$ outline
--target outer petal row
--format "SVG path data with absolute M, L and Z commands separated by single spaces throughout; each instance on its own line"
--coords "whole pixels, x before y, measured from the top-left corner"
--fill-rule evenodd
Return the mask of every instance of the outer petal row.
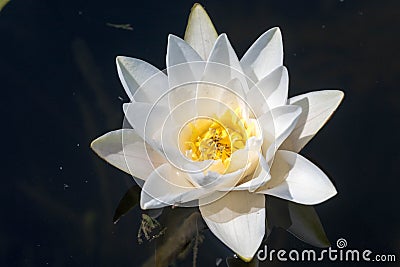
M 251 260 L 259 247 L 264 237 L 265 231 L 265 197 L 262 195 L 253 194 L 246 191 L 231 191 L 221 198 L 207 205 L 202 205 L 207 199 L 201 199 L 199 207 L 202 215 L 206 223 L 215 236 L 235 252 L 243 259 L 247 261 Z
M 344 97 L 344 93 L 338 90 L 327 90 L 323 91 L 316 91 L 293 97 L 288 100 L 288 104 L 300 106 L 303 109 L 295 128 L 282 145 L 282 149 L 298 152 L 305 146 L 330 118 L 333 113 L 337 108 Z
M 255 84 L 249 91 L 246 96 L 248 102 L 252 108 L 255 116 L 253 117 L 258 117 L 267 112 L 271 109 L 281 106 L 285 105 L 287 101 L 289 80 L 288 73 L 286 67 L 282 66 L 276 69 Z
M 201 5 L 196 3 L 192 9 L 189 17 L 184 39 L 189 44 L 193 47 L 202 58 L 203 60 L 207 59 L 217 37 L 217 33 L 211 20 L 204 9 Z
M 119 56 L 116 59 L 117 70 L 119 77 L 124 88 L 131 101 L 137 101 L 153 103 L 165 92 L 168 90 L 168 79 L 166 75 L 158 69 L 150 64 L 139 59 Z
M 140 205 L 143 209 L 158 208 L 171 205 L 175 203 L 190 201 L 196 199 L 197 193 L 196 195 L 195 187 L 190 183 L 186 173 L 179 171 L 167 163 L 162 165 L 154 171 L 151 174 L 144 184 L 141 195 Z
M 207 201 L 213 201 L 226 193 L 230 190 L 217 191 L 221 189 L 232 188 L 247 175 L 246 172 L 251 168 L 255 169 L 255 166 L 248 164 L 236 170 L 225 174 L 221 174 L 212 171 L 196 172 L 186 172 L 178 170 L 170 164 L 166 163 L 153 171 L 145 182 L 142 192 L 141 199 L 141 207 L 144 209 L 158 208 L 171 205 L 184 205 L 188 204 L 187 202 L 204 198 L 213 193 L 212 198 L 207 198 Z M 241 189 L 246 191 L 250 186 Z
M 259 81 L 275 69 L 283 64 L 283 51 L 282 38 L 281 33 L 279 28 L 276 27 L 269 30 L 260 36 L 248 50 L 240 61 L 245 72 L 255 83 Z
M 287 137 L 288 137 L 295 127 L 299 117 L 301 113 L 301 108 L 297 106 L 293 105 L 286 105 L 277 107 L 265 114 L 259 117 L 258 120 L 263 130 L 263 141 L 262 148 L 263 154 L 268 162 L 272 159 L 275 153 Z
M 130 174 L 135 177 L 145 180 L 153 171 L 157 167 L 166 162 L 163 156 L 162 156 L 145 144 L 144 140 L 133 130 L 127 129 L 122 129 L 120 130 L 112 131 L 98 138 L 91 143 L 91 148 L 102 158 L 114 166 Z
M 256 192 L 275 196 L 301 204 L 311 205 L 318 204 L 332 197 L 337 193 L 335 188 L 327 176 L 316 166 L 311 162 L 300 155 L 290 151 L 279 150 L 276 154 L 274 162 L 271 169 L 271 179 L 266 184 L 259 188 Z

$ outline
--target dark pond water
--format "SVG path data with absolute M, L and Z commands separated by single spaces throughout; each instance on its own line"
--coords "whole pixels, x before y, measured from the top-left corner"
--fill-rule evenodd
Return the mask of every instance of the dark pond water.
M 2 156 L 0 244 L 0 266 L 143 266 L 160 247 L 155 241 L 138 244 L 137 237 L 141 221 L 140 210 L 136 207 L 114 226 L 112 219 L 120 198 L 134 183 L 130 177 L 102 161 L 88 148 L 92 139 L 108 131 L 121 127 L 123 118 L 121 104 L 128 101 L 117 76 L 114 62 L 117 55 L 125 55 L 143 59 L 164 69 L 167 36 L 170 32 L 182 37 L 193 1 L 67 1 L 11 0 L 0 13 L 0 75 L 2 126 Z M 331 121 L 302 152 L 325 170 L 334 182 L 339 193 L 336 197 L 316 207 L 328 237 L 333 244 L 340 238 L 345 238 L 350 248 L 369 249 L 376 253 L 396 255 L 398 264 L 400 260 L 400 220 L 398 199 L 400 186 L 400 129 L 399 50 L 400 4 L 396 1 L 363 1 L 341 0 L 311 1 L 202 1 L 219 32 L 226 32 L 240 57 L 255 39 L 268 28 L 279 26 L 283 33 L 286 65 L 290 74 L 290 95 L 326 88 L 340 88 L 346 93 L 345 99 Z M 233 254 L 207 231 L 197 253 L 197 266 L 226 266 L 225 258 Z M 311 248 L 282 229 L 271 233 L 268 245 L 271 249 Z M 302 262 L 260 262 L 260 266 L 302 266 Z M 176 266 L 192 266 L 193 255 L 190 247 L 186 259 L 176 261 Z M 174 217 L 181 223 L 189 215 L 182 211 Z M 131 24 L 132 30 L 117 28 L 109 24 Z M 364 263 L 342 262 L 334 265 L 359 266 Z

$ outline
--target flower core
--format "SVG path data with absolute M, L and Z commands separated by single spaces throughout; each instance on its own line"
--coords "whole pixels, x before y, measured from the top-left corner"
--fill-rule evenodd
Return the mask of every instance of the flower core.
M 181 151 L 190 159 L 194 161 L 215 160 L 220 160 L 226 168 L 229 166 L 231 155 L 236 151 L 245 147 L 247 139 L 252 136 L 254 132 L 240 115 L 240 112 L 233 112 L 227 111 L 220 117 L 218 119 L 206 117 L 197 118 L 186 124 L 182 130 L 181 143 Z

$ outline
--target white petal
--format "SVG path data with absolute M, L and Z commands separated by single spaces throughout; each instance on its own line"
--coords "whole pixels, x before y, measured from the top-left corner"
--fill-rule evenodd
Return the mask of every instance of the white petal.
M 236 78 L 232 79 L 229 83 L 228 81 L 227 87 L 230 90 L 224 90 L 224 93 L 220 96 L 220 100 L 224 102 L 224 104 L 228 106 L 230 110 L 234 111 L 239 107 L 243 118 L 247 119 L 249 116 L 249 108 L 250 108 L 244 97 L 246 95 L 245 91 L 240 80 Z
M 155 67 L 144 61 L 134 58 L 119 56 L 116 59 L 117 68 L 119 77 L 124 88 L 131 101 L 135 100 L 136 101 L 147 102 L 154 103 L 162 94 L 168 90 L 168 79 L 166 75 Z
M 188 100 L 195 98 L 197 85 L 195 82 L 201 80 L 205 67 L 205 63 L 195 50 L 183 40 L 178 37 L 173 35 L 169 35 L 168 39 L 167 56 L 166 60 L 167 64 L 168 79 L 170 88 L 170 92 L 168 93 L 169 105 L 171 110 L 181 103 Z
M 170 34 L 168 37 L 168 43 L 166 60 L 168 77 L 169 83 L 170 88 L 176 87 L 188 82 L 198 81 L 200 80 L 204 70 L 205 63 L 194 63 L 197 62 L 204 62 L 194 49 L 182 39 L 176 36 Z
M 138 102 L 131 103 L 127 103 L 123 104 L 123 109 L 126 117 L 128 121 L 139 135 L 150 145 L 155 148 L 159 146 L 155 143 L 159 142 L 159 137 L 155 135 L 163 125 L 169 113 L 169 109 L 163 106 L 156 105 L 156 106 L 148 103 Z
M 303 109 L 295 128 L 291 134 L 282 145 L 281 149 L 299 152 L 313 137 L 328 120 L 339 105 L 344 96 L 343 92 L 336 90 L 327 90 L 323 91 L 316 91 L 294 97 L 289 99 L 289 104 L 299 106 Z
M 279 150 L 276 155 L 274 162 L 271 169 L 271 173 L 272 179 L 266 184 L 257 190 L 257 193 L 261 193 L 271 195 L 298 203 L 302 204 L 311 205 L 318 204 L 332 197 L 337 193 L 335 187 L 326 175 L 318 167 L 308 160 L 300 155 L 291 151 Z
M 204 61 L 198 54 L 190 45 L 180 38 L 174 35 L 170 34 L 168 37 L 167 55 L 166 59 L 167 65 L 168 68 L 172 66 L 180 64 L 189 62 Z
M 239 61 L 236 54 L 229 41 L 226 34 L 221 34 L 217 39 L 209 57 L 208 60 L 205 71 L 204 76 L 202 80 L 208 82 L 215 83 L 219 85 L 225 86 L 234 79 L 237 79 L 240 83 L 240 88 L 242 88 L 244 92 L 248 92 L 248 85 Z M 243 93 L 240 90 L 238 93 L 239 94 Z M 241 95 L 243 97 L 245 96 Z
M 286 67 L 282 66 L 276 69 L 271 73 L 258 82 L 255 86 L 250 89 L 246 96 L 247 99 L 250 105 L 253 109 L 255 113 L 255 117 L 257 117 L 264 113 L 268 112 L 269 110 L 279 106 L 285 105 L 287 101 L 288 91 L 288 86 L 289 80 L 288 73 Z
M 192 98 L 196 100 L 195 103 L 196 109 L 201 110 L 206 110 L 210 109 L 210 108 L 199 103 L 200 99 L 208 99 L 208 101 L 214 101 L 213 107 L 219 106 L 217 110 L 214 109 L 215 115 L 222 115 L 225 111 L 229 110 L 233 112 L 239 109 L 243 118 L 247 118 L 249 109 L 247 104 L 244 99 L 244 90 L 239 80 L 236 78 L 227 83 L 226 85 L 204 82 L 198 84 L 195 97 Z M 226 69 L 223 71 L 230 71 L 228 67 L 223 67 Z M 199 113 L 205 113 L 203 111 Z
M 157 168 L 148 178 L 145 182 L 142 191 L 140 203 L 142 209 L 147 209 L 160 208 L 178 203 L 190 201 L 198 198 L 203 194 L 190 183 L 186 174 L 176 169 L 168 163 L 166 163 Z
M 193 184 L 197 185 L 203 188 L 210 189 L 213 191 L 219 190 L 220 191 L 229 191 L 242 179 L 244 174 L 247 166 L 243 168 L 230 173 L 222 174 L 212 171 L 206 170 L 203 172 L 193 172 L 189 174 L 190 177 Z M 194 166 L 188 166 L 188 169 L 192 170 Z M 213 169 L 212 165 L 209 169 Z
M 190 102 L 194 111 L 191 111 L 192 114 L 197 109 L 208 109 L 195 101 L 202 98 L 210 99 L 207 101 L 212 101 L 217 102 L 213 105 L 214 107 L 218 102 L 221 107 L 214 111 L 219 111 L 215 114 L 222 114 L 228 109 L 234 111 L 239 108 L 242 112 L 243 117 L 247 118 L 248 110 L 248 106 L 244 99 L 244 90 L 239 80 L 236 78 L 227 83 L 226 85 L 212 83 L 205 81 L 198 82 L 194 80 L 173 88 L 172 87 L 168 95 L 170 111 L 174 113 L 174 117 L 176 116 L 180 117 L 181 115 L 186 116 L 183 114 L 179 114 L 173 111 L 175 109 L 180 105 L 185 105 Z M 227 67 L 224 67 L 226 72 L 231 70 Z M 178 65 L 179 68 L 184 66 Z M 205 112 L 199 111 L 200 114 Z M 188 78 L 188 75 L 184 76 Z
M 238 185 L 233 188 L 228 188 L 222 190 L 236 190 L 234 191 L 241 190 L 248 190 L 249 192 L 253 192 L 261 186 L 263 185 L 270 180 L 269 167 L 263 156 L 259 153 L 258 154 L 258 158 L 257 165 L 255 171 L 253 168 L 252 173 L 248 173 L 248 176 L 244 179 L 242 180 L 240 185 Z
M 284 141 L 290 134 L 293 130 L 297 124 L 298 119 L 301 113 L 301 108 L 298 106 L 288 105 L 278 107 L 263 115 L 257 119 L 261 126 L 263 130 L 263 139 L 262 150 L 267 161 L 269 162 L 272 158 L 275 152 L 281 145 Z
M 275 69 L 283 64 L 283 51 L 282 38 L 281 33 L 279 28 L 276 27 L 269 30 L 260 36 L 248 50 L 240 61 L 245 72 L 254 82 L 257 82 L 267 75 Z
M 169 108 L 172 111 L 178 106 L 185 102 L 190 101 L 196 97 L 196 92 L 197 84 L 195 83 L 186 83 L 188 84 L 184 84 L 171 88 L 168 94 Z M 183 67 L 180 64 L 178 68 Z M 179 116 L 179 114 L 174 114 Z
M 246 191 L 236 191 L 228 193 L 224 196 L 216 201 L 206 205 L 201 205 L 207 200 L 201 199 L 199 208 L 206 223 L 215 236 L 236 253 L 246 260 L 250 261 L 258 249 L 263 239 L 265 232 L 265 198 L 256 194 L 252 194 Z
M 227 170 L 225 170 L 225 166 L 217 166 L 219 170 L 221 168 L 223 169 L 219 172 L 209 171 L 202 175 L 204 176 L 196 175 L 191 175 L 196 182 L 201 185 L 206 185 L 214 188 L 219 191 L 230 191 L 232 190 L 247 177 L 253 173 L 257 167 L 258 163 L 258 154 L 253 151 L 247 151 L 243 149 L 235 152 L 232 156 L 232 161 Z M 236 190 L 247 190 L 248 187 L 244 188 L 240 187 Z M 212 170 L 214 166 L 212 166 L 208 169 Z
M 215 42 L 217 38 L 217 33 L 213 25 L 211 20 L 204 9 L 201 5 L 196 3 L 193 7 L 189 16 L 188 22 L 184 38 L 186 42 L 192 46 L 202 58 L 203 60 L 207 59 Z
M 196 97 L 181 103 L 172 110 L 170 111 L 172 115 L 179 124 L 183 126 L 182 123 L 186 123 L 190 120 L 200 117 L 206 117 L 213 118 L 218 117 L 222 115 L 228 110 L 234 110 L 237 106 L 233 99 L 228 98 L 226 102 L 218 98 L 217 99 L 215 95 L 211 97 L 207 96 Z M 199 86 L 198 88 L 204 93 L 213 91 L 217 94 L 222 94 L 225 92 L 218 87 L 208 86 L 210 87 Z
M 118 130 L 110 132 L 98 138 L 91 143 L 91 148 L 102 158 L 114 166 L 130 174 L 135 177 L 145 180 L 155 168 L 166 162 L 164 158 L 145 144 L 144 140 L 138 136 L 134 130 L 126 129 L 122 130 Z
M 238 150 L 231 154 L 230 163 L 227 172 L 232 172 L 245 167 L 246 165 L 249 168 L 244 175 L 247 175 L 255 169 L 258 159 L 258 151 L 260 151 L 261 146 L 262 142 L 262 138 L 253 137 L 249 138 L 246 142 L 246 144 L 245 148 Z

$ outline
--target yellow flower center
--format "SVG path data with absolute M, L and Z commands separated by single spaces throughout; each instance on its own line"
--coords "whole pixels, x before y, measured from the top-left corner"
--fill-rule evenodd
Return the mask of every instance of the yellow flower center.
M 241 116 L 240 111 L 230 112 L 232 111 L 228 111 L 218 118 L 197 118 L 186 124 L 181 132 L 181 151 L 190 159 L 194 161 L 215 160 L 221 160 L 225 168 L 229 166 L 231 155 L 236 151 L 245 147 L 246 142 L 249 137 L 254 135 L 254 128 L 249 126 Z

